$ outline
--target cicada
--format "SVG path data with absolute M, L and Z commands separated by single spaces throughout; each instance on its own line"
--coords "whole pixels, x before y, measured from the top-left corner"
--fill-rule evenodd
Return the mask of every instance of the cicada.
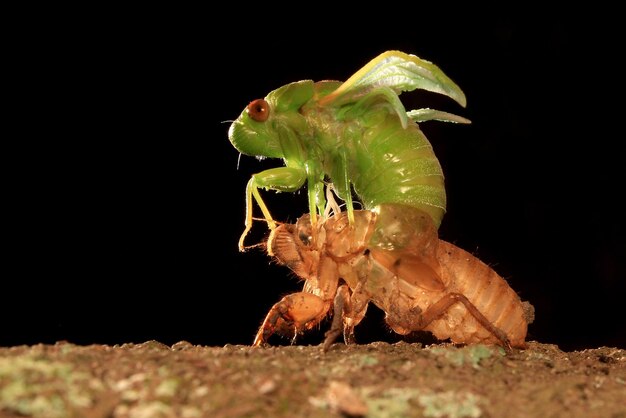
M 260 157 L 283 158 L 285 166 L 269 169 L 253 175 L 246 186 L 246 211 L 245 228 L 239 241 L 239 250 L 244 251 L 244 239 L 252 226 L 254 198 L 271 230 L 277 227 L 258 189 L 293 192 L 307 185 L 308 211 L 313 225 L 326 207 L 324 183 L 332 183 L 339 198 L 345 202 L 350 223 L 354 222 L 353 192 L 364 209 L 372 209 L 382 203 L 400 203 L 417 208 L 428 214 L 438 228 L 447 207 L 442 169 L 429 141 L 419 127 L 418 122 L 433 120 L 469 123 L 467 119 L 445 112 L 428 109 L 406 111 L 398 96 L 401 92 L 419 89 L 446 95 L 465 107 L 467 99 L 461 89 L 434 64 L 416 56 L 397 51 L 387 51 L 374 58 L 344 82 L 306 80 L 290 83 L 271 92 L 264 98 L 252 101 L 231 125 L 228 134 L 230 142 L 242 154 Z
M 350 223 L 346 212 L 334 214 L 313 225 L 309 213 L 303 216 L 294 224 L 282 224 L 272 231 L 266 244 L 268 253 L 304 280 L 303 290 L 286 296 L 270 309 L 254 340 L 254 346 L 263 345 L 274 332 L 285 334 L 290 330 L 297 335 L 315 327 L 332 314 L 333 320 L 323 345 L 326 349 L 342 332 L 346 343 L 355 342 L 354 329 L 364 317 L 370 302 L 385 312 L 385 321 L 394 332 L 403 335 L 416 331 L 429 331 L 438 339 L 467 344 L 472 343 L 498 344 L 507 347 L 524 347 L 528 323 L 532 321 L 533 313 L 532 305 L 523 301 L 502 277 L 475 256 L 452 244 L 438 238 L 437 229 L 428 212 L 404 204 L 381 204 L 374 210 L 354 210 L 354 224 Z

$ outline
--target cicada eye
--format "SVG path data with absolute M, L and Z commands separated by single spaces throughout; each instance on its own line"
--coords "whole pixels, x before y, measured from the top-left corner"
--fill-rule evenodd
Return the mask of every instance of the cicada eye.
M 263 122 L 267 120 L 269 116 L 270 110 L 269 103 L 263 99 L 258 99 L 251 102 L 247 107 L 247 112 L 250 117 L 254 120 L 258 122 Z
M 298 235 L 299 240 L 305 245 L 310 245 L 312 238 L 309 234 L 304 231 L 300 231 Z

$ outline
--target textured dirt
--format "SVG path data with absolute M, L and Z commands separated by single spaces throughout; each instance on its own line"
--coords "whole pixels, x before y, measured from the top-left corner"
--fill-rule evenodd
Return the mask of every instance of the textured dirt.
M 556 346 L 531 342 L 527 349 L 506 353 L 500 348 L 480 345 L 461 347 L 445 344 L 423 345 L 419 343 L 376 343 L 348 346 L 337 344 L 324 354 L 319 346 L 302 345 L 255 348 L 244 346 L 206 347 L 180 342 L 170 347 L 155 341 L 140 344 L 78 346 L 68 343 L 0 348 L 0 417 L 183 417 L 322 417 L 358 416 L 378 418 L 409 417 L 626 417 L 626 350 L 606 347 L 565 353 Z

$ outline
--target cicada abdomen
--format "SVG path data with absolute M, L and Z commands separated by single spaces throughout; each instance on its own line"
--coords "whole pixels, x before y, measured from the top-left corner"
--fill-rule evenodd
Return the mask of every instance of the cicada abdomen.
M 355 191 L 366 209 L 372 209 L 383 203 L 395 203 L 408 205 L 428 213 L 438 228 L 446 211 L 446 196 L 443 171 L 429 141 L 415 122 L 411 122 L 404 128 L 395 115 L 389 115 L 382 122 L 363 130 L 363 139 L 355 143 L 354 165 L 351 176 Z
M 490 267 L 475 256 L 460 248 L 443 240 L 439 240 L 437 258 L 439 262 L 447 272 L 446 276 L 450 279 L 446 291 L 465 296 L 482 315 L 493 325 L 505 333 L 511 345 L 515 347 L 523 346 L 527 333 L 527 324 L 532 321 L 532 306 L 527 302 L 523 302 L 507 282 Z M 484 327 L 464 304 L 460 303 L 450 307 L 448 311 L 443 314 L 441 318 L 425 328 L 441 339 L 449 338 L 455 342 L 474 342 L 497 343 L 497 336 Z

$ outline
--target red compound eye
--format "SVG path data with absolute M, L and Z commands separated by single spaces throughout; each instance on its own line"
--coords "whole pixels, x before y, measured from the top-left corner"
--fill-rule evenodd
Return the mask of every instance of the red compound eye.
M 249 116 L 254 120 L 259 122 L 263 122 L 267 120 L 270 112 L 270 108 L 268 102 L 263 99 L 258 99 L 251 102 L 247 107 L 247 111 Z

